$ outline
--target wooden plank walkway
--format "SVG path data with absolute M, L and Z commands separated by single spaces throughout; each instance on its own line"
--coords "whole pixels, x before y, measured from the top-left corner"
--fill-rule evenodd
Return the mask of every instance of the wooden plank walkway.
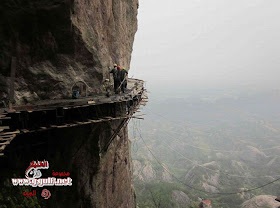
M 145 94 L 144 85 L 143 80 L 129 79 L 128 86 L 126 93 L 118 95 L 113 95 L 109 97 L 103 96 L 90 97 L 82 99 L 60 100 L 50 101 L 46 100 L 35 104 L 37 105 L 20 106 L 14 107 L 15 111 L 11 112 L 6 112 L 0 111 L 0 156 L 4 155 L 6 147 L 15 139 L 17 135 L 37 132 L 55 129 L 69 128 L 78 126 L 87 125 L 94 124 L 92 123 L 108 122 L 116 120 L 125 119 L 131 118 L 135 112 L 139 109 L 140 105 L 145 105 L 147 98 Z M 65 110 L 77 109 L 79 111 L 87 108 L 91 106 L 99 106 L 110 103 L 112 104 L 115 103 L 127 102 L 128 101 L 133 101 L 137 105 L 133 105 L 134 109 L 132 109 L 129 115 L 115 116 L 117 117 L 108 116 L 89 119 L 89 118 L 82 121 L 75 121 L 61 124 L 45 126 L 40 126 L 34 129 L 23 128 L 19 129 L 10 129 L 9 122 L 15 117 L 19 119 L 21 115 L 28 114 L 30 117 L 33 113 L 45 111 L 61 108 Z M 142 118 L 136 117 L 134 117 L 140 119 Z
M 14 106 L 13 108 L 14 112 L 26 111 L 29 112 L 47 110 L 54 109 L 60 107 L 69 109 L 72 108 L 76 108 L 81 106 L 98 105 L 108 103 L 116 103 L 129 100 L 137 94 L 138 94 L 140 90 L 144 88 L 144 81 L 136 79 L 131 79 L 131 77 L 128 81 L 127 91 L 124 93 L 118 94 L 114 94 L 109 97 L 105 96 L 106 95 L 91 96 L 83 98 L 77 99 L 65 99 L 49 100 L 45 100 L 39 101 L 33 104 L 24 105 L 20 106 Z M 2 113 L 7 113 L 8 109 L 2 109 L 4 108 L 0 109 L 0 115 L 4 114 Z

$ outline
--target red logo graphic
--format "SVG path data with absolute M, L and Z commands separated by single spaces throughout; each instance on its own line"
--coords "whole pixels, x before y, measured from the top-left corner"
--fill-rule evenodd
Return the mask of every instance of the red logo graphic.
M 23 196 L 28 197 L 36 196 L 36 190 L 33 190 L 33 192 L 27 192 L 23 191 Z
M 47 189 L 43 189 L 41 195 L 44 199 L 49 199 L 51 196 L 51 194 L 49 190 Z
M 64 170 L 64 172 L 54 172 L 54 169 L 52 175 L 55 176 L 61 176 L 59 177 L 66 176 L 70 176 L 70 174 L 68 171 L 67 174 Z
M 31 178 L 40 178 L 42 175 L 41 171 L 38 169 L 48 169 L 49 167 L 48 161 L 32 161 L 30 164 L 30 165 L 27 169 L 25 173 L 26 178 L 30 179 Z

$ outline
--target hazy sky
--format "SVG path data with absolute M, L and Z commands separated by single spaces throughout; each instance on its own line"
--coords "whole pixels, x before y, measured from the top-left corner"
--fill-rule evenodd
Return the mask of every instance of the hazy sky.
M 166 87 L 186 83 L 185 87 L 200 88 L 206 88 L 246 86 L 264 88 L 280 88 L 280 0 L 274 0 L 162 0 L 140 0 L 138 30 L 135 41 L 130 74 L 143 79 L 154 85 L 163 86 L 167 83 Z

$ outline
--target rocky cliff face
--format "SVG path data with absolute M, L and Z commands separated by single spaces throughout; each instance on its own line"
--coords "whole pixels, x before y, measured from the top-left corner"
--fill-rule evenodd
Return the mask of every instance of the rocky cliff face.
M 18 104 L 35 101 L 40 99 L 69 97 L 71 94 L 71 89 L 75 82 L 82 81 L 86 83 L 90 94 L 102 93 L 102 81 L 109 76 L 107 68 L 115 62 L 129 68 L 134 37 L 137 27 L 137 16 L 138 0 L 30 0 L 26 1 L 8 0 L 2 0 L 0 7 L 0 22 L 1 26 L 0 33 L 0 90 L 1 92 L 0 99 L 5 99 L 9 90 L 9 81 L 12 57 L 16 57 L 16 94 L 15 99 Z
M 9 149 L 5 157 L 0 157 L 0 202 L 1 206 L 9 208 L 15 205 L 24 207 L 58 208 L 70 207 L 77 208 L 87 207 L 90 208 L 131 208 L 135 207 L 135 193 L 132 184 L 132 180 L 130 148 L 126 127 L 121 130 L 110 145 L 107 151 L 102 151 L 103 147 L 108 141 L 110 137 L 120 125 L 122 121 L 114 121 L 105 123 L 93 124 L 64 129 L 55 129 L 39 133 L 20 135 L 9 145 Z M 50 167 L 46 170 L 42 170 L 42 178 L 53 177 L 52 172 L 69 172 L 72 179 L 72 186 L 49 186 L 35 189 L 38 195 L 27 201 L 22 194 L 23 190 L 30 191 L 30 186 L 11 186 L 11 179 L 12 177 L 24 178 L 24 172 L 32 160 L 48 160 Z M 43 188 L 47 188 L 51 193 L 51 198 L 45 201 L 40 195 Z
M 103 80 L 109 76 L 108 69 L 114 62 L 129 68 L 134 37 L 137 27 L 137 16 L 138 0 L 21 0 L 2 0 L 0 7 L 0 100 L 5 100 L 8 96 L 12 56 L 16 58 L 15 100 L 16 104 L 32 103 L 44 99 L 67 98 L 71 96 L 71 89 L 76 82 L 81 81 L 86 83 L 89 94 L 94 95 L 103 92 Z M 0 194 L 9 195 L 9 189 L 14 204 L 22 204 L 22 195 L 14 196 L 15 188 L 10 186 L 1 186 L 9 180 L 14 173 L 19 177 L 24 177 L 23 173 L 28 165 L 33 160 L 48 160 L 52 166 L 47 174 L 51 175 L 51 170 L 69 171 L 73 180 L 73 187 L 50 188 L 52 195 L 52 200 L 45 201 L 38 196 L 40 207 L 135 207 L 135 194 L 132 186 L 130 150 L 127 133 L 127 128 L 123 128 L 106 152 L 100 153 L 101 147 L 119 125 L 121 121 L 117 121 L 98 126 L 88 126 L 32 135 L 27 135 L 22 138 L 16 138 L 14 143 L 10 145 L 10 155 L 0 163 L 1 183 Z M 1 204 L 11 205 L 10 201 L 6 201 L 0 197 Z M 38 145 L 38 141 L 42 141 L 42 146 Z

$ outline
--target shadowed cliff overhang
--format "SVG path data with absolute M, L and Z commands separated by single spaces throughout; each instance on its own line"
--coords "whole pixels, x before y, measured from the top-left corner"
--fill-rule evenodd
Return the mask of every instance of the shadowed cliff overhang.
M 73 83 L 79 80 L 88 83 L 88 93 L 92 95 L 103 94 L 102 82 L 108 77 L 108 66 L 117 63 L 129 69 L 134 38 L 135 33 L 137 29 L 137 16 L 138 0 L 107 1 L 99 0 L 29 0 L 25 1 L 15 0 L 2 0 L 0 6 L 0 104 L 10 99 L 18 104 L 24 104 L 36 101 L 48 99 L 62 99 L 69 96 L 69 92 Z M 15 62 L 14 85 L 15 97 L 9 98 L 12 62 L 14 57 Z
M 28 134 L 56 129 L 68 128 L 95 123 L 107 122 L 115 120 L 122 120 L 121 124 L 100 149 L 105 152 L 112 141 L 118 133 L 129 121 L 142 104 L 145 104 L 147 98 L 145 92 L 143 80 L 129 79 L 127 92 L 119 95 L 113 95 L 109 97 L 105 96 L 101 96 L 87 97 L 80 99 L 50 100 L 45 100 L 33 105 L 21 106 L 14 106 L 13 109 L 0 109 L 0 156 L 4 156 L 5 153 L 9 152 L 9 145 L 13 145 L 17 138 L 17 135 Z

